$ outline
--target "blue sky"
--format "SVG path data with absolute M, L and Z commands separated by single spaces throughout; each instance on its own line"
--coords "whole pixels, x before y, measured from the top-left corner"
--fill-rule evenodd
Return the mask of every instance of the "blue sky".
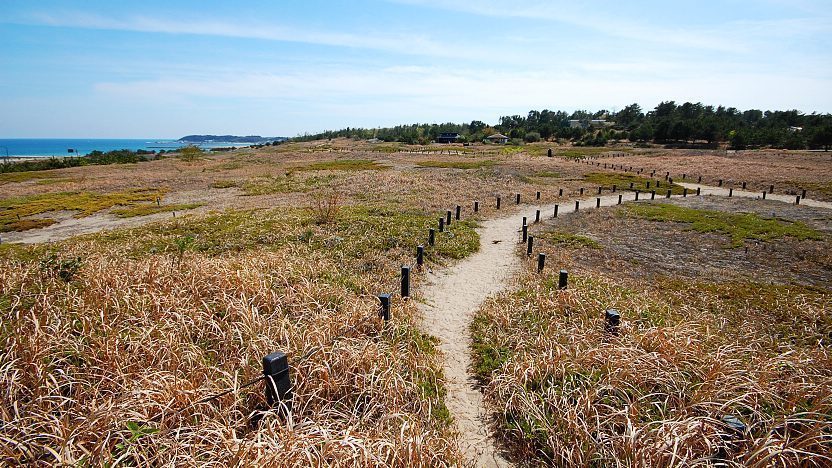
M 484 120 L 495 124 L 500 115 L 524 114 L 529 110 L 619 109 L 635 101 L 648 109 L 664 99 L 749 108 L 832 112 L 832 0 L 611 1 L 367 0 L 334 3 L 315 0 L 253 1 L 34 1 L 2 0 L 0 11 L 0 137 L 177 137 L 191 133 L 287 135 L 353 126 L 375 127 L 400 123 Z

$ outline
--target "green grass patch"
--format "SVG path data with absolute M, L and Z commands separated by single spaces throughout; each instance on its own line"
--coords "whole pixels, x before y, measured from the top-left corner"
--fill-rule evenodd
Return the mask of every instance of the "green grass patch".
M 13 226 L 24 218 L 54 211 L 76 211 L 76 218 L 85 217 L 114 206 L 128 206 L 143 202 L 155 201 L 156 198 L 164 195 L 164 191 L 156 189 L 138 189 L 119 192 L 105 193 L 83 192 L 60 192 L 16 197 L 0 200 L 0 232 L 15 230 Z M 40 222 L 47 222 L 47 220 L 36 220 Z
M 12 172 L 0 174 L 0 184 L 15 183 L 20 183 L 35 180 L 41 181 L 58 177 L 58 175 L 50 172 L 40 171 L 27 171 L 23 172 Z
M 65 183 L 73 182 L 75 179 L 64 177 L 57 177 L 55 178 L 45 178 L 36 181 L 37 185 L 55 185 Z
M 486 315 L 480 314 L 475 315 L 471 326 L 472 338 L 472 344 L 475 375 L 483 381 L 488 381 L 494 371 L 500 368 L 510 357 L 512 353 L 509 348 L 498 344 L 491 337 L 493 326 Z
M 331 175 L 325 176 L 299 177 L 292 173 L 285 176 L 274 176 L 252 179 L 244 182 L 240 187 L 246 196 L 252 196 L 282 193 L 290 193 L 297 192 L 302 193 L 325 187 L 335 178 Z
M 673 195 L 682 195 L 684 192 L 684 187 L 661 180 L 648 178 L 635 175 L 613 173 L 599 172 L 597 173 L 589 173 L 584 176 L 584 180 L 610 189 L 615 184 L 619 190 L 629 190 L 645 192 L 656 190 L 657 194 L 665 195 L 669 188 Z M 632 182 L 633 188 L 629 189 Z M 650 186 L 646 186 L 649 182 Z
M 218 180 L 211 183 L 210 186 L 211 188 L 220 189 L 224 189 L 238 187 L 239 185 L 238 181 L 229 180 Z
M 600 243 L 588 237 L 580 235 L 557 231 L 550 231 L 540 235 L 541 238 L 557 246 L 571 248 L 586 248 L 601 249 L 602 247 Z
M 580 159 L 589 156 L 593 156 L 605 153 L 610 151 L 610 149 L 605 147 L 572 147 L 572 148 L 557 150 L 555 155 L 569 159 Z
M 175 204 L 165 205 L 147 204 L 135 205 L 124 208 L 120 208 L 112 210 L 111 213 L 120 218 L 126 218 L 144 216 L 160 213 L 189 210 L 204 206 L 204 203 L 191 203 L 187 204 Z
M 13 221 L 0 227 L 0 232 L 20 232 L 34 229 L 38 229 L 46 227 L 56 223 L 56 220 L 49 218 L 39 218 L 35 219 L 22 219 Z
M 493 160 L 467 161 L 441 161 L 429 160 L 427 161 L 420 161 L 416 163 L 419 167 L 442 168 L 462 169 L 465 170 L 492 167 L 498 163 Z
M 325 170 L 340 171 L 354 171 L 377 170 L 382 170 L 389 169 L 389 166 L 383 165 L 371 160 L 361 160 L 341 159 L 314 163 L 304 166 L 291 167 L 289 171 L 321 171 Z
M 771 218 L 765 218 L 753 213 L 729 213 L 717 211 L 695 209 L 691 208 L 659 203 L 627 205 L 629 215 L 652 221 L 685 223 L 690 225 L 689 229 L 702 233 L 713 232 L 729 235 L 731 239 L 731 247 L 741 247 L 746 239 L 764 241 L 770 241 L 787 237 L 792 237 L 802 240 L 822 240 L 824 235 L 800 222 L 794 222 Z

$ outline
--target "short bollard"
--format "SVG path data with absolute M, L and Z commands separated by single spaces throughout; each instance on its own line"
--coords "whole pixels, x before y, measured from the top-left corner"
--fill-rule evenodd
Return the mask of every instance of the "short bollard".
M 673 177 L 669 178 L 668 182 L 671 184 L 673 184 L 673 178 L 671 178 Z
M 769 194 L 773 194 L 774 185 L 770 185 L 769 192 Z
M 536 200 L 540 200 L 541 198 L 541 193 L 542 192 L 538 191 L 536 193 Z
M 702 180 L 702 176 L 698 176 L 698 181 L 696 182 L 701 184 Z
M 763 191 L 762 194 L 762 199 L 765 200 L 766 198 L 766 191 Z
M 522 219 L 522 225 L 525 226 L 527 225 L 527 217 L 524 216 Z
M 521 243 L 526 243 L 528 238 L 528 226 L 525 224 L 524 223 L 521 229 L 522 233 L 522 239 Z
M 502 197 L 498 196 L 496 198 L 496 209 L 498 209 L 499 211 L 501 204 L 501 198 Z
M 683 181 L 686 179 L 686 175 L 688 175 L 683 173 L 682 177 L 682 181 Z
M 531 256 L 533 252 L 534 237 L 532 236 L 528 236 L 527 249 L 527 256 Z
M 800 203 L 800 199 L 802 198 L 798 195 L 797 197 L 796 195 L 795 205 L 799 205 Z
M 545 266 L 546 254 L 542 253 L 539 253 L 538 256 L 537 269 L 538 273 L 542 273 L 544 269 Z
M 632 181 L 629 185 L 629 188 L 632 189 L 634 188 L 634 184 Z
M 617 185 L 614 184 L 612 188 L 612 192 L 615 193 L 617 192 Z
M 420 267 L 424 265 L 424 246 L 422 245 L 418 245 L 417 248 L 417 256 L 416 254 L 417 265 Z
M 733 188 L 729 188 L 729 192 L 728 197 L 732 197 L 733 195 Z
M 566 290 L 568 285 L 568 274 L 567 270 L 560 270 L 559 274 L 558 287 L 561 290 Z
M 575 212 L 579 211 L 579 201 L 576 201 L 575 204 Z
M 402 265 L 401 270 L 401 294 L 402 298 L 410 298 L 410 274 L 411 268 L 410 266 Z
M 476 214 L 479 210 L 479 203 L 478 201 L 474 201 L 474 204 L 473 209 Z
M 435 244 L 435 229 L 431 228 L 429 230 L 428 242 L 429 246 L 434 246 Z
M 806 198 L 807 190 L 805 189 L 803 189 L 801 194 L 801 198 L 804 199 Z
M 521 194 L 519 193 L 517 193 L 515 197 L 516 204 L 520 204 L 521 198 Z
M 597 193 L 599 196 L 602 192 L 602 187 L 599 186 L 597 192 Z
M 618 195 L 618 199 L 617 203 L 618 205 L 622 204 L 622 200 L 623 196 L 620 194 Z
M 668 180 L 669 176 L 669 172 L 666 172 L 666 174 L 664 178 L 666 179 L 664 180 Z
M 551 148 L 547 150 L 547 156 L 549 157 L 553 157 L 553 152 Z
M 745 190 L 746 188 L 747 183 L 746 182 L 742 182 L 742 189 Z
M 670 189 L 668 189 L 666 194 L 666 198 L 671 198 L 672 190 Z
M 457 205 L 455 209 L 455 218 L 456 220 L 460 220 L 461 218 L 461 206 Z
M 720 179 L 718 181 L 718 187 L 722 187 L 723 183 L 723 181 L 724 180 Z
M 558 216 L 559 205 L 555 205 L 554 208 L 553 218 L 557 218 Z
M 451 210 L 446 210 L 446 225 L 450 227 L 451 224 L 452 214 Z
M 657 180 L 656 182 L 656 186 L 657 188 L 661 187 L 661 185 L 660 181 Z
M 701 187 L 697 187 L 696 195 L 699 196 L 701 195 Z
M 646 188 L 649 188 L 647 189 L 651 188 L 651 182 L 648 181 L 646 184 Z
M 438 228 L 438 232 L 444 232 L 445 223 L 445 219 L 442 217 L 440 217 L 439 220 Z
M 263 358 L 262 362 L 263 366 L 263 372 L 265 383 L 265 395 L 268 406 L 272 408 L 279 404 L 281 410 L 288 412 L 292 412 L 292 389 L 289 372 L 289 368 L 287 355 L 282 352 L 278 351 L 269 354 Z
M 654 200 L 655 198 L 656 192 L 657 191 L 653 190 L 651 192 L 651 200 Z
M 605 311 L 605 330 L 608 334 L 617 335 L 620 324 L 620 316 L 619 312 L 615 309 L 610 309 Z
M 536 210 L 535 223 L 539 223 L 540 221 L 540 210 Z
M 558 196 L 561 197 L 563 196 L 563 189 L 561 188 L 560 187 Z
M 582 196 L 584 193 L 584 188 L 580 188 L 580 195 Z
M 378 297 L 380 304 L 379 316 L 386 322 L 390 321 L 391 315 L 391 294 L 379 294 Z
M 157 206 L 160 206 L 160 197 L 156 197 L 156 200 Z
M 596 198 L 596 208 L 600 208 L 601 204 L 601 198 L 599 197 L 600 198 Z
M 688 191 L 687 187 L 686 189 L 685 187 L 683 190 L 683 197 L 687 197 Z
M 635 201 L 638 201 L 639 199 L 640 191 L 637 190 L 635 193 Z

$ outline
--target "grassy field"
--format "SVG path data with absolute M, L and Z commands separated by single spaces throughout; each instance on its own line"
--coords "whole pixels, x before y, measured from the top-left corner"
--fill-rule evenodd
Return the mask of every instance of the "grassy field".
M 377 316 L 379 294 L 399 291 L 400 266 L 413 264 L 417 245 L 425 245 L 426 267 L 438 271 L 479 251 L 478 225 L 496 217 L 521 216 L 540 190 L 542 204 L 571 202 L 584 189 L 652 190 L 658 180 L 599 169 L 575 160 L 616 151 L 658 169 L 715 174 L 735 163 L 760 187 L 772 180 L 822 189 L 826 167 L 816 156 L 795 152 L 790 159 L 761 152 L 725 159 L 724 153 L 568 147 L 542 143 L 508 148 L 491 145 L 464 147 L 422 147 L 335 140 L 208 154 L 191 162 L 173 157 L 132 165 L 88 166 L 0 177 L 0 403 L 0 459 L 4 465 L 114 465 L 465 466 L 454 419 L 445 404 L 446 390 L 437 339 L 424 333 L 418 308 L 426 272 L 413 270 L 414 300 L 393 297 L 393 320 L 385 326 Z M 832 215 L 826 209 L 755 200 L 691 197 L 578 213 L 531 226 L 538 250 L 548 254 L 546 274 L 534 274 L 531 259 L 508 291 L 485 302 L 471 328 L 476 373 L 496 422 L 496 434 L 520 466 L 681 466 L 723 457 L 735 466 L 825 466 L 832 436 L 832 321 Z M 278 349 L 289 356 L 295 408 L 290 421 L 266 407 L 262 382 L 243 386 L 261 375 L 261 358 Z M 428 229 L 458 204 L 463 216 L 427 246 Z M 603 310 L 619 310 L 623 321 L 617 334 L 604 333 Z M 570 270 L 570 289 L 558 291 L 556 269 Z M 682 191 L 660 179 L 657 194 Z M 206 403 L 200 400 L 230 388 L 231 392 Z M 732 433 L 733 417 L 746 428 Z M 757 159 L 767 167 L 751 170 Z

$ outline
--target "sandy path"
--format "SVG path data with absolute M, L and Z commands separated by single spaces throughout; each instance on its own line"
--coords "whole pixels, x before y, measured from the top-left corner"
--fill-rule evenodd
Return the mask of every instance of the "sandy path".
M 419 306 L 424 316 L 423 323 L 425 331 L 441 339 L 440 348 L 444 355 L 444 371 L 447 391 L 446 404 L 456 420 L 460 434 L 461 446 L 467 458 L 482 467 L 497 467 L 512 466 L 499 453 L 489 430 L 489 416 L 483 404 L 483 397 L 471 373 L 470 327 L 474 314 L 487 298 L 508 288 L 521 263 L 515 251 L 520 240 L 519 230 L 524 214 L 532 224 L 537 210 L 541 210 L 541 220 L 551 218 L 555 207 L 553 203 L 536 206 L 523 205 L 521 212 L 511 212 L 503 217 L 485 221 L 478 231 L 481 238 L 479 251 L 450 268 L 441 272 L 428 274 L 428 284 L 421 292 L 425 302 Z M 622 195 L 622 202 L 632 202 L 635 198 L 635 192 L 624 191 L 614 194 L 601 196 L 601 207 L 618 205 L 618 194 Z M 567 216 L 575 211 L 575 199 L 559 203 L 558 217 Z M 702 186 L 702 195 L 728 196 L 728 190 L 716 187 Z M 597 197 L 578 199 L 581 210 L 597 208 Z M 801 204 L 832 209 L 832 203 L 808 200 L 801 200 Z M 760 198 L 758 193 L 734 190 L 733 197 Z M 768 200 L 793 203 L 794 197 L 782 195 L 767 196 Z M 681 184 L 694 191 L 688 197 L 694 197 L 697 184 Z M 640 193 L 640 201 L 650 200 L 650 193 Z M 666 194 L 657 194 L 656 199 L 666 198 Z M 556 264 L 547 268 L 557 268 Z

